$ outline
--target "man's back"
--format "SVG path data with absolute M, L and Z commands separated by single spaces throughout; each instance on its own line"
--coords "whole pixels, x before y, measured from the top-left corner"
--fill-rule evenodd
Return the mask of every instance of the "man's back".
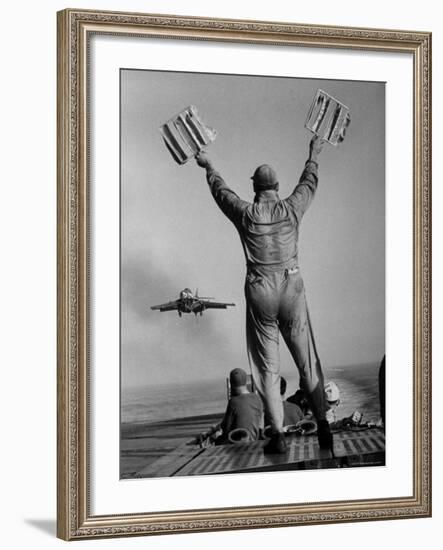
M 242 217 L 242 222 L 239 231 L 248 264 L 261 265 L 274 265 L 298 258 L 298 223 L 291 209 L 285 200 L 280 199 L 277 192 L 269 190 L 257 193 L 254 202 L 247 207 Z
M 225 437 L 234 429 L 241 428 L 249 430 L 253 438 L 256 439 L 259 437 L 259 431 L 262 425 L 263 413 L 263 407 L 262 402 L 258 396 L 254 393 L 242 393 L 242 394 L 231 397 L 228 403 L 227 409 L 221 426 Z
M 298 261 L 298 227 L 302 217 L 313 198 L 317 185 L 317 163 L 308 160 L 299 181 L 290 196 L 283 200 L 280 199 L 277 190 L 270 189 L 262 190 L 256 190 L 255 198 L 253 203 L 242 200 L 226 184 L 218 172 L 210 166 L 207 171 L 207 180 L 215 200 L 222 211 L 234 224 L 239 232 L 246 259 L 248 265 L 262 266 L 283 264 L 291 260 Z

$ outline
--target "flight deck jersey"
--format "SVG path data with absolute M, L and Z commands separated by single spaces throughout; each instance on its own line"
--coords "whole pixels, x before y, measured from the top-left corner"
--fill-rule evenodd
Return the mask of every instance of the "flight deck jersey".
M 257 192 L 253 203 L 240 199 L 237 194 L 228 187 L 218 172 L 212 169 L 207 171 L 207 180 L 212 194 L 216 202 L 222 211 L 235 225 L 239 233 L 248 266 L 266 267 L 292 263 L 298 264 L 298 234 L 301 218 L 309 206 L 315 193 L 318 181 L 317 170 L 317 163 L 308 160 L 299 181 L 291 195 L 287 199 L 281 200 L 276 190 L 262 190 Z

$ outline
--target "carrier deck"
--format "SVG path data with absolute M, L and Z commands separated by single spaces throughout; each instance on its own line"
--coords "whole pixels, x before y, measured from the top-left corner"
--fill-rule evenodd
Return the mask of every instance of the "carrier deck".
M 380 466 L 385 464 L 385 437 L 383 429 L 376 427 L 363 427 L 334 432 L 334 453 L 319 449 L 316 435 L 288 435 L 286 439 L 288 448 L 285 454 L 266 454 L 262 451 L 266 441 L 203 447 L 194 439 L 177 447 L 147 466 L 138 470 L 134 477 L 141 478 L 224 474 L 254 472 L 298 470 L 370 466 Z

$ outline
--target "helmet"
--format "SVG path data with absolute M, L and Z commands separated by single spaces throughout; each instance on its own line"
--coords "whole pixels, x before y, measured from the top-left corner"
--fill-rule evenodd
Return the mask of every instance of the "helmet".
M 340 399 L 340 394 L 339 389 L 335 382 L 331 381 L 326 384 L 324 388 L 325 397 L 328 402 L 332 402 L 337 401 Z
M 265 164 L 258 167 L 255 171 L 251 179 L 252 179 L 256 187 L 263 190 L 267 189 L 272 188 L 278 183 L 277 175 L 275 171 L 271 166 Z
M 247 381 L 247 377 L 246 373 L 243 369 L 239 368 L 234 368 L 230 373 L 230 384 L 232 389 L 240 387 L 246 385 Z

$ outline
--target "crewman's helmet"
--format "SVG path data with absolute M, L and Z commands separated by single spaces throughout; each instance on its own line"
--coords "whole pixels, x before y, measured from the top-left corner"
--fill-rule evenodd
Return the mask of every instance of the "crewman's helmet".
M 258 190 L 262 190 L 271 189 L 275 188 L 278 183 L 277 175 L 275 171 L 271 166 L 265 164 L 258 167 L 255 171 L 251 179 L 253 180 L 255 188 Z
M 325 385 L 324 390 L 325 396 L 327 403 L 327 405 L 331 406 L 338 405 L 340 400 L 340 392 L 338 386 L 332 380 Z
M 243 386 L 245 386 L 247 382 L 247 376 L 245 371 L 241 368 L 234 368 L 230 373 L 230 383 L 231 389 L 237 388 Z

